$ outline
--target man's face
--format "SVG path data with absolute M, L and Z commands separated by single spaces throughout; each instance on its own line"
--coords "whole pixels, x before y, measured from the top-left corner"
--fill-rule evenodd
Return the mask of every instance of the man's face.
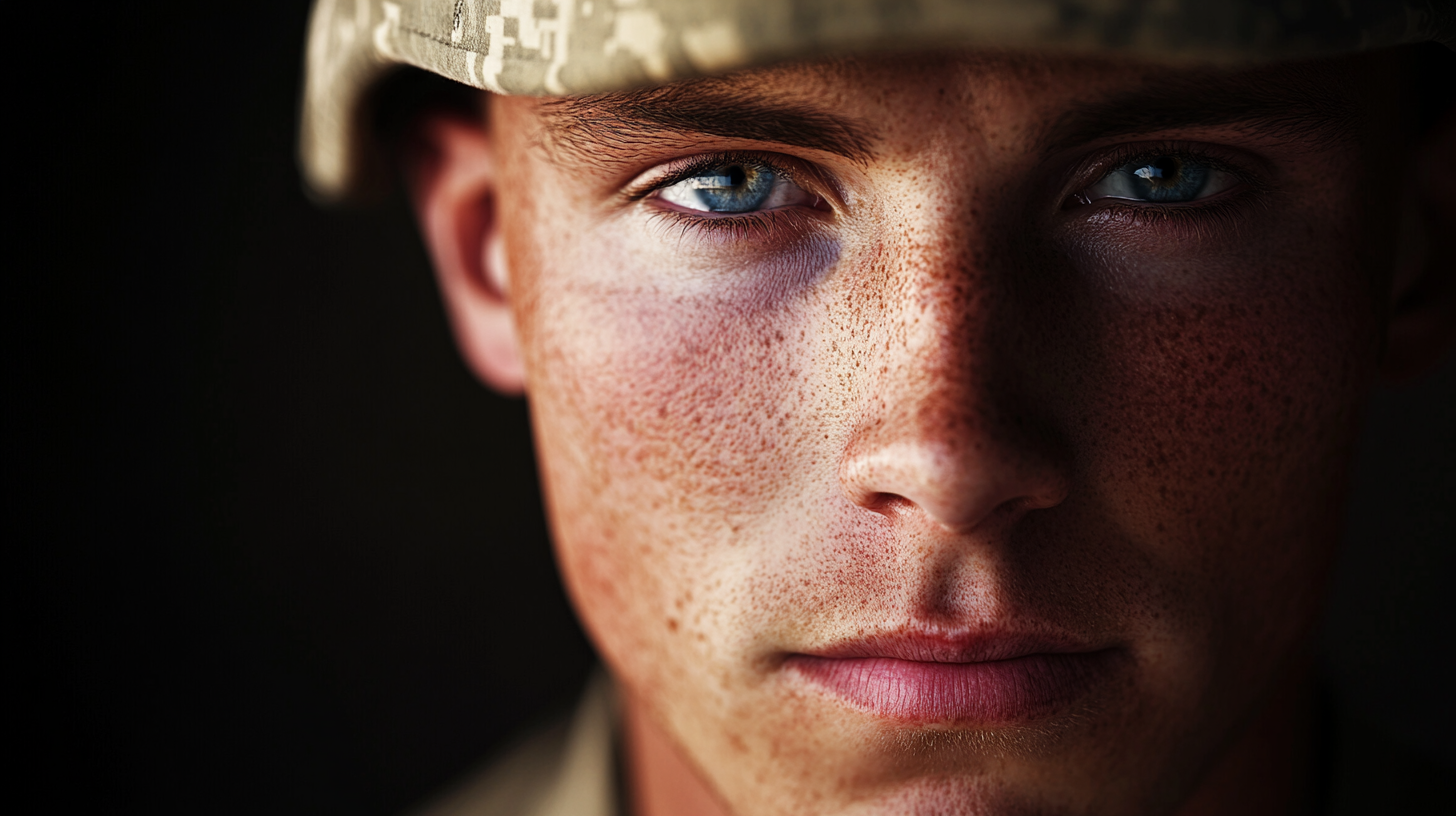
M 741 813 L 1158 812 L 1175 806 L 1290 674 L 1321 599 L 1358 400 L 1376 364 L 1399 156 L 1368 124 L 1386 114 L 1366 88 L 1398 82 L 1379 58 L 1238 74 L 1085 60 L 950 56 L 806 64 L 640 94 L 577 100 L 494 99 L 488 121 L 502 171 L 496 208 L 560 567 L 584 622 L 625 693 L 671 737 L 729 806 Z

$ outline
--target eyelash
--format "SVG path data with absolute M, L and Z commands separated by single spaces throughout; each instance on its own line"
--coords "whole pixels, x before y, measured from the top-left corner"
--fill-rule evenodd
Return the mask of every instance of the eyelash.
M 1087 221 L 1130 230 L 1160 229 L 1172 234 L 1175 239 L 1202 239 L 1220 235 L 1234 234 L 1249 225 L 1248 208 L 1264 203 L 1261 197 L 1233 192 L 1227 195 L 1221 194 L 1209 200 L 1182 204 L 1161 205 L 1112 200 L 1099 201 L 1094 211 L 1082 217 Z
M 763 241 L 771 239 L 781 232 L 803 226 L 805 215 L 796 208 L 789 208 L 730 215 L 710 215 L 663 208 L 655 208 L 650 217 L 667 227 L 678 227 L 683 234 L 692 229 L 731 241 L 750 239 Z M 636 190 L 628 191 L 626 197 L 629 202 L 640 202 L 659 191 L 719 166 L 738 163 L 764 166 L 789 183 L 799 184 L 802 174 L 764 154 L 748 152 L 716 152 L 692 157 L 666 175 Z
M 798 174 L 766 155 L 748 152 L 717 152 L 697 155 L 688 158 L 666 175 L 639 188 L 627 191 L 627 200 L 632 201 L 641 200 L 658 191 L 700 174 L 706 170 L 729 164 L 749 164 L 767 167 L 787 180 L 795 182 Z
M 1211 220 L 1216 224 L 1233 225 L 1237 206 L 1259 198 L 1264 189 L 1258 175 L 1242 164 L 1217 155 L 1220 151 L 1214 146 L 1183 142 L 1121 144 L 1086 161 L 1069 176 L 1075 180 L 1074 191 L 1063 197 L 1062 210 L 1096 207 L 1089 217 L 1122 219 L 1130 226 L 1142 227 L 1163 224 L 1201 228 Z M 1136 162 L 1148 161 L 1162 157 L 1172 157 L 1200 164 L 1230 175 L 1237 181 L 1233 188 L 1206 199 L 1181 203 L 1136 202 L 1123 199 L 1102 199 L 1091 202 L 1077 202 L 1077 195 L 1120 167 Z

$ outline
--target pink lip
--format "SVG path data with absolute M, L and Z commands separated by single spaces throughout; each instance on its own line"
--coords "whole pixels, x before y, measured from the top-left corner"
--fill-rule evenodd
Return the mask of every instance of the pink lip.
M 989 724 L 1024 722 L 1051 715 L 1076 703 L 1114 675 L 1122 652 L 1114 649 L 1088 647 L 1056 639 L 985 636 L 961 638 L 908 634 L 851 642 L 790 656 L 785 664 L 806 679 L 856 707 L 889 718 L 921 722 L 970 721 Z

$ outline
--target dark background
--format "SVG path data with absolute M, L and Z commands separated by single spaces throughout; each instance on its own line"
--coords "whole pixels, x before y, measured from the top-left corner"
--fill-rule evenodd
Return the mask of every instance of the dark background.
M 392 814 L 419 801 L 553 708 L 569 705 L 592 658 L 558 588 L 546 538 L 523 403 L 494 397 L 470 378 L 452 349 L 423 251 L 402 200 L 365 210 L 323 211 L 306 201 L 292 160 L 306 3 L 194 4 L 183 12 L 150 4 L 58 5 L 14 26 L 23 48 L 11 56 L 9 270 L 12 442 L 6 458 L 15 550 L 23 569 L 16 624 L 21 673 L 35 680 L 17 699 L 26 784 L 43 790 L 53 812 Z M 1456 624 L 1449 599 L 1456 534 L 1456 361 L 1449 355 L 1435 378 L 1377 395 L 1357 474 L 1348 548 L 1331 612 L 1329 672 L 1357 711 L 1397 738 L 1456 762 L 1447 736 L 1456 727 L 1446 662 Z

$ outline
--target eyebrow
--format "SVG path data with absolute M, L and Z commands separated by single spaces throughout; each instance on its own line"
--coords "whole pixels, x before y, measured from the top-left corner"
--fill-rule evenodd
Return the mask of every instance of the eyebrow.
M 569 150 L 580 158 L 599 158 L 603 148 L 626 147 L 661 138 L 663 129 L 683 134 L 697 134 L 781 144 L 837 154 L 862 164 L 872 158 L 868 129 L 858 121 L 799 104 L 756 98 L 719 80 L 699 80 L 643 90 L 550 100 L 543 104 L 545 140 L 553 148 Z
M 1350 96 L 1332 93 L 1323 85 L 1298 75 L 1271 78 L 1266 82 L 1221 82 L 1216 78 L 1179 78 L 1159 81 L 1154 85 L 1071 108 L 1049 125 L 1043 138 L 1050 154 L 1099 140 L 1171 130 L 1230 126 L 1259 132 L 1281 139 L 1297 139 L 1323 148 L 1343 141 L 1355 134 L 1360 110 Z
M 579 160 L 594 163 L 611 162 L 611 153 L 660 143 L 665 131 L 686 136 L 695 134 L 782 144 L 834 153 L 865 165 L 872 157 L 872 131 L 863 122 L 804 105 L 761 98 L 728 80 L 709 78 L 644 89 L 543 101 L 543 137 L 549 149 L 568 152 Z M 1231 126 L 1284 139 L 1297 139 L 1324 148 L 1350 139 L 1358 126 L 1359 108 L 1349 95 L 1330 92 L 1328 84 L 1292 70 L 1264 79 L 1245 77 L 1232 81 L 1220 76 L 1174 76 L 1127 92 L 1072 107 L 1048 123 L 1039 138 L 1048 154 L 1106 139 L 1182 129 Z

